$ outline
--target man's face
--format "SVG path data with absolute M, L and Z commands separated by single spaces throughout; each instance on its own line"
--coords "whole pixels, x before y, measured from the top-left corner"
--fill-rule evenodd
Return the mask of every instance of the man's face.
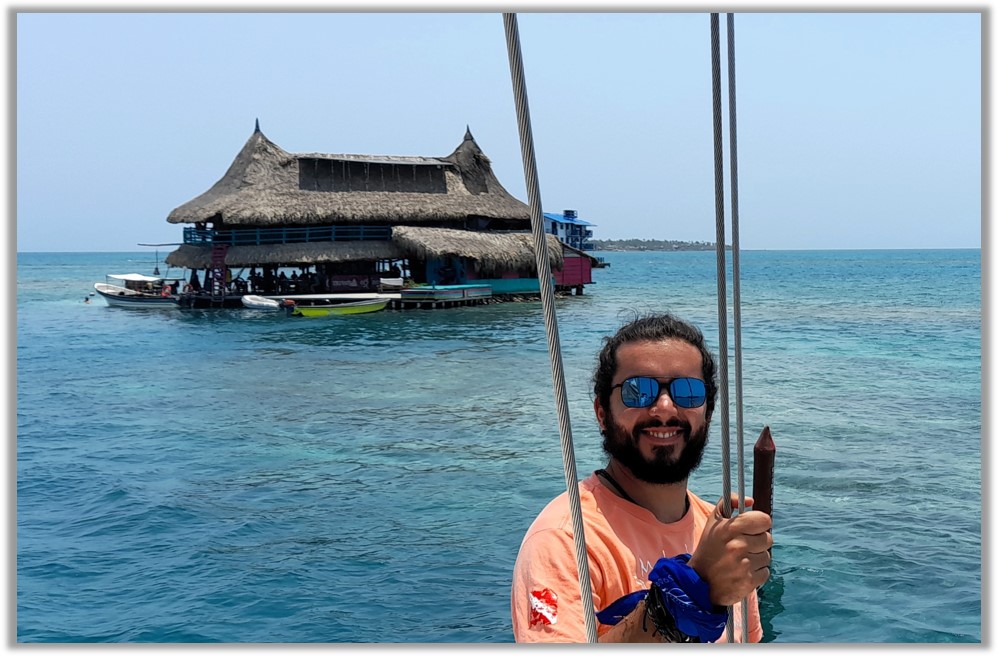
M 597 419 L 604 434 L 603 449 L 618 462 L 628 468 L 639 480 L 659 484 L 681 482 L 699 465 L 706 444 L 709 425 L 705 418 L 706 406 L 683 408 L 675 405 L 665 389 L 653 404 L 645 408 L 630 408 L 624 405 L 618 387 L 611 391 L 608 412 L 604 411 L 597 398 L 594 403 Z M 615 386 L 634 375 L 656 378 L 664 388 L 671 379 L 683 377 L 702 378 L 702 359 L 698 348 L 682 340 L 670 339 L 661 341 L 627 343 L 617 350 L 617 371 L 612 381 Z

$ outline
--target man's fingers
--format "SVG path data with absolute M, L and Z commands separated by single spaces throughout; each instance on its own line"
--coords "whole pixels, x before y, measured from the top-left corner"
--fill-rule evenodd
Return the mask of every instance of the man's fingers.
M 759 554 L 763 553 L 768 554 L 773 542 L 771 533 L 766 532 L 755 535 L 749 535 L 745 536 L 745 541 L 748 552 L 754 554 Z
M 770 577 L 771 571 L 768 565 L 755 571 L 752 576 L 754 587 L 761 587 Z
M 723 506 L 719 503 L 715 508 L 712 520 L 714 525 L 723 520 L 724 520 L 731 530 L 744 535 L 760 535 L 768 533 L 772 527 L 772 518 L 766 513 L 759 511 L 748 510 L 744 513 L 742 513 L 733 518 L 726 517 L 723 513 Z
M 771 562 L 771 554 L 767 551 L 760 552 L 749 553 L 748 559 L 754 570 L 763 567 L 768 567 Z
M 715 518 L 725 518 L 730 517 L 730 514 L 725 511 L 724 497 L 721 497 L 717 503 L 714 512 Z M 731 493 L 729 501 L 732 511 L 739 508 L 739 497 L 737 493 Z M 745 498 L 745 506 L 747 511 L 754 505 L 754 498 L 747 496 Z

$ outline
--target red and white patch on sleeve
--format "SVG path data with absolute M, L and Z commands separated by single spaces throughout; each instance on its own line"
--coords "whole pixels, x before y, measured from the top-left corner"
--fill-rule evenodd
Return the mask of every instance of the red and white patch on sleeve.
M 530 612 L 529 625 L 532 627 L 539 625 L 547 626 L 556 624 L 557 620 L 557 613 L 558 597 L 556 593 L 548 588 L 530 591 Z

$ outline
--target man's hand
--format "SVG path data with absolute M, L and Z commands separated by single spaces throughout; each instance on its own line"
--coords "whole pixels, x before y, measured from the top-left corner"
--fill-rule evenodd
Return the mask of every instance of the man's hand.
M 724 516 L 723 497 L 715 507 L 713 515 L 707 522 L 697 548 L 690 558 L 689 564 L 710 587 L 710 601 L 717 606 L 730 606 L 744 598 L 768 580 L 770 573 L 769 565 L 771 560 L 769 551 L 773 542 L 771 533 L 772 521 L 770 516 L 763 512 L 749 510 L 733 518 Z M 737 494 L 731 494 L 731 506 L 737 508 L 738 500 Z M 746 508 L 752 505 L 752 498 L 746 497 L 745 502 Z

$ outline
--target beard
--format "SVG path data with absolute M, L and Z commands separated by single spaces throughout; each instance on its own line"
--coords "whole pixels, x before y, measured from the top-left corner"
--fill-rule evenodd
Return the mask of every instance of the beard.
M 673 484 L 687 480 L 689 476 L 700 464 L 707 441 L 709 422 L 696 432 L 692 434 L 690 424 L 674 418 L 664 423 L 658 420 L 652 420 L 637 424 L 629 432 L 617 423 L 608 409 L 606 421 L 608 427 L 603 434 L 603 450 L 610 456 L 626 467 L 636 478 L 644 482 L 654 484 Z M 674 457 L 675 446 L 657 446 L 653 448 L 653 456 L 651 460 L 646 459 L 639 449 L 640 434 L 644 429 L 655 427 L 679 427 L 684 433 L 684 445 L 679 458 Z

